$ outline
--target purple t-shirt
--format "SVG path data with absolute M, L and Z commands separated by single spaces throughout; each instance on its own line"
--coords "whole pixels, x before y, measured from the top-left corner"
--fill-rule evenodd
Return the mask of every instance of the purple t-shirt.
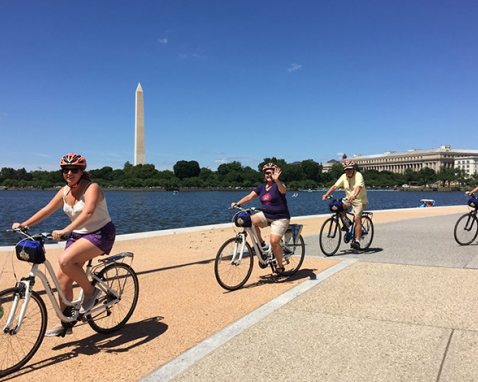
M 273 183 L 272 187 L 266 192 L 266 185 L 262 184 L 256 187 L 254 191 L 259 197 L 262 204 L 262 208 L 264 209 L 264 214 L 266 218 L 275 220 L 280 219 L 290 219 L 290 214 L 288 208 L 286 196 L 279 191 L 277 184 Z

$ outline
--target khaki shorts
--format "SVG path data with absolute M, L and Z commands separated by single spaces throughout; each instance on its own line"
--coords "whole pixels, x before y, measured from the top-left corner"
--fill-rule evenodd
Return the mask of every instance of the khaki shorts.
M 271 229 L 271 234 L 276 235 L 282 237 L 285 233 L 287 230 L 289 226 L 290 219 L 280 219 L 274 220 L 266 218 L 266 217 L 262 211 L 254 215 L 255 217 L 256 215 L 259 220 L 259 224 L 257 225 L 262 228 L 264 228 L 270 225 Z
M 352 213 L 357 217 L 361 217 L 363 212 L 367 205 L 368 204 L 363 204 L 363 203 L 357 200 L 353 200 L 352 202 L 348 201 L 344 201 L 344 205 L 347 209 L 351 207 L 352 207 Z

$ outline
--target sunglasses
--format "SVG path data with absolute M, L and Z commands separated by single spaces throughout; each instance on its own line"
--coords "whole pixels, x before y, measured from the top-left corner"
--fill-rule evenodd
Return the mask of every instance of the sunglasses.
M 264 172 L 265 177 L 266 176 L 271 175 L 274 173 L 271 171 L 268 171 Z
M 70 172 L 74 174 L 75 174 L 79 173 L 80 169 L 76 167 L 72 168 L 62 168 L 62 170 L 61 170 L 63 174 L 68 174 Z

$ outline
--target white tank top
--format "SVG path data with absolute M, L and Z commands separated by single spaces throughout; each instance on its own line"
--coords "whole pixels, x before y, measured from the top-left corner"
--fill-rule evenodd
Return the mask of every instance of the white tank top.
M 73 230 L 73 232 L 83 234 L 93 232 L 98 230 L 111 221 L 107 206 L 105 196 L 101 201 L 99 201 L 92 216 L 87 220 L 83 227 Z M 83 210 L 85 206 L 85 199 L 83 194 L 80 199 L 81 200 L 76 201 L 74 205 L 72 206 L 67 203 L 66 200 L 67 191 L 68 187 L 65 185 L 63 192 L 63 199 L 64 203 L 63 210 L 72 222 L 78 217 Z

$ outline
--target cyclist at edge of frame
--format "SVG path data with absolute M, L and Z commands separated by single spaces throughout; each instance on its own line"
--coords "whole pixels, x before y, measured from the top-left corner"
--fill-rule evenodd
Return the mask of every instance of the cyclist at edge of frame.
M 344 169 L 344 173 L 328 191 L 322 196 L 322 200 L 326 200 L 328 196 L 338 188 L 344 188 L 346 195 L 346 199 L 344 202 L 344 207 L 348 209 L 352 206 L 352 211 L 354 215 L 355 225 L 355 236 L 351 243 L 352 249 L 360 250 L 360 241 L 362 233 L 361 219 L 362 214 L 368 203 L 367 192 L 365 186 L 364 179 L 361 173 L 356 170 L 356 162 L 353 160 L 349 160 L 345 157 L 342 163 Z
M 470 195 L 474 194 L 478 192 L 478 186 L 474 188 L 470 191 L 467 191 L 466 190 L 465 195 Z
M 251 219 L 256 231 L 263 250 L 267 251 L 269 248 L 262 237 L 260 228 L 264 228 L 270 225 L 271 229 L 270 234 L 270 244 L 277 263 L 276 271 L 276 275 L 280 275 L 284 272 L 283 259 L 283 251 L 280 244 L 280 240 L 287 230 L 290 222 L 290 215 L 287 203 L 286 194 L 286 186 L 279 178 L 282 172 L 279 166 L 270 162 L 263 165 L 262 170 L 266 182 L 259 185 L 249 194 L 245 196 L 237 202 L 231 203 L 231 207 L 238 205 L 240 206 L 249 202 L 258 197 L 259 197 L 264 211 L 259 212 L 251 216 Z
M 86 167 L 86 160 L 82 155 L 71 153 L 63 156 L 60 161 L 61 172 L 66 185 L 60 189 L 48 204 L 22 223 L 13 223 L 12 228 L 30 227 L 40 222 L 62 207 L 71 222 L 63 229 L 53 230 L 52 235 L 54 240 L 60 240 L 64 235 L 68 236 L 64 251 L 58 257 L 59 268 L 57 275 L 61 289 L 67 300 L 72 301 L 73 297 L 73 282 L 76 282 L 84 291 L 80 313 L 84 313 L 93 307 L 101 292 L 91 284 L 86 275 L 83 266 L 87 261 L 103 254 L 110 254 L 115 238 L 115 227 L 111 220 L 104 195 L 98 184 L 91 182 L 89 174 L 85 171 Z M 67 327 L 66 331 L 60 323 L 45 333 L 47 337 L 53 337 L 72 333 L 71 327 Z M 68 309 L 59 296 L 60 308 L 68 316 Z

